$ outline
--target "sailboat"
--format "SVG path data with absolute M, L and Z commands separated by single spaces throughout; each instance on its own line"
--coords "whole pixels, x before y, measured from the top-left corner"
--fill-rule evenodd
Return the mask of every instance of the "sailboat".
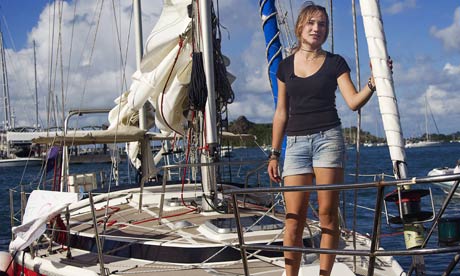
M 96 131 L 82 135 L 42 137 L 34 142 L 62 146 L 98 143 L 130 143 L 129 155 L 142 172 L 139 186 L 99 192 L 85 189 L 85 183 L 69 182 L 69 171 L 62 169 L 60 188 L 56 191 L 34 190 L 29 196 L 21 225 L 13 227 L 14 240 L 10 243 L 12 276 L 22 273 L 29 275 L 174 275 L 180 274 L 197 275 L 281 275 L 284 270 L 284 259 L 281 253 L 284 221 L 282 192 L 284 187 L 249 188 L 249 176 L 257 176 L 265 171 L 266 160 L 221 163 L 218 155 L 220 139 L 250 139 L 254 137 L 221 132 L 218 136 L 215 111 L 222 107 L 222 95 L 215 95 L 213 86 L 223 80 L 213 81 L 214 71 L 224 69 L 214 60 L 222 57 L 214 38 L 217 16 L 213 11 L 210 0 L 191 1 L 187 0 L 165 0 L 159 21 L 149 37 L 146 49 L 129 92 L 117 99 L 117 105 L 109 114 L 110 126 L 108 130 Z M 383 253 L 379 248 L 378 238 L 381 209 L 375 211 L 374 232 L 373 238 L 343 228 L 338 254 L 339 258 L 334 266 L 333 275 L 406 275 L 391 253 Z M 206 76 L 206 85 L 207 99 L 194 106 L 195 114 L 190 124 L 184 124 L 184 110 L 184 96 L 179 93 L 192 85 L 194 68 Z M 319 269 L 318 261 L 320 229 L 317 221 L 309 220 L 304 231 L 304 248 L 294 250 L 308 250 L 303 259 L 302 274 L 307 275 Z M 174 141 L 179 135 L 186 146 L 184 163 L 159 165 L 158 159 L 172 153 L 170 143 L 165 142 L 157 155 L 153 158 L 149 144 L 151 140 Z M 253 165 L 243 184 L 220 181 L 221 165 Z M 152 133 L 148 131 L 151 118 L 145 114 L 147 101 L 155 108 L 155 124 L 160 127 L 162 133 Z M 383 186 L 408 184 L 404 181 L 385 184 L 381 181 L 358 187 L 378 187 L 380 204 L 383 197 Z M 404 177 L 404 156 L 394 159 L 395 170 Z M 388 139 L 389 145 L 396 148 L 395 141 L 402 141 L 400 132 Z M 137 16 L 140 23 L 139 1 L 134 1 Z M 274 1 L 266 1 L 271 8 L 261 7 L 264 12 L 274 7 Z M 345 185 L 336 189 L 352 188 Z M 63 161 L 67 159 L 63 150 Z M 184 130 L 184 125 L 192 126 Z
M 423 140 L 412 142 L 408 141 L 405 145 L 406 148 L 411 148 L 426 147 L 437 146 L 441 145 L 441 141 L 431 141 L 430 136 L 428 128 L 428 116 L 429 112 L 431 115 L 431 109 L 428 101 L 426 95 L 425 96 L 425 124 L 425 140 Z
M 2 91 L 3 121 L 2 131 L 0 129 L 0 168 L 4 167 L 31 166 L 41 166 L 44 159 L 39 156 L 40 155 L 39 151 L 34 151 L 32 148 L 32 144 L 30 136 L 30 132 L 36 131 L 36 128 L 22 127 L 15 127 L 14 121 L 11 110 L 8 80 L 7 64 L 5 54 L 3 39 L 3 33 L 0 28 L 0 59 L 2 75 L 1 81 Z

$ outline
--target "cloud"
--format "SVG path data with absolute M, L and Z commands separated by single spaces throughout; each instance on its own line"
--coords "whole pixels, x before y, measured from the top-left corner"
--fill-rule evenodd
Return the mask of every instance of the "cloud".
M 405 0 L 403 1 L 397 1 L 397 2 L 392 4 L 387 8 L 385 10 L 387 13 L 392 14 L 396 14 L 401 13 L 406 10 L 409 9 L 415 8 L 416 6 L 416 0 Z
M 36 55 L 38 91 L 41 126 L 46 126 L 49 91 L 54 93 L 53 98 L 65 99 L 64 110 L 65 115 L 69 108 L 77 109 L 94 108 L 110 108 L 114 106 L 113 100 L 122 93 L 131 82 L 130 78 L 135 69 L 134 36 L 132 24 L 132 11 L 130 2 L 117 2 L 114 6 L 107 4 L 102 7 L 95 2 L 78 1 L 74 12 L 75 1 L 62 1 L 62 26 L 58 29 L 58 24 L 52 25 L 55 6 L 51 4 L 44 7 L 36 24 L 28 34 L 28 45 L 23 49 L 16 51 L 8 51 L 9 78 L 10 82 L 11 102 L 15 112 L 16 126 L 23 125 L 31 125 L 35 120 L 35 113 L 21 111 L 34 109 L 34 70 L 33 41 L 36 41 Z M 162 7 L 157 3 L 147 2 L 143 4 L 144 38 L 148 35 L 159 15 Z M 57 106 L 59 120 L 58 124 L 61 124 L 62 103 Z M 60 18 L 55 18 L 54 22 L 58 22 Z
M 456 51 L 460 50 L 460 35 L 459 37 L 460 31 L 460 7 L 457 7 L 454 14 L 454 19 L 451 25 L 443 29 L 440 29 L 435 26 L 431 27 L 430 32 L 432 36 L 441 40 L 445 49 L 450 50 L 456 50 Z
M 42 122 L 46 121 L 46 103 L 49 86 L 60 97 L 62 91 L 61 84 L 63 75 L 65 85 L 64 89 L 67 99 L 65 108 L 86 108 L 90 107 L 109 108 L 114 106 L 113 100 L 131 84 L 131 75 L 135 69 L 134 36 L 130 23 L 131 17 L 131 2 L 117 2 L 115 9 L 117 19 L 115 23 L 112 3 L 104 5 L 101 20 L 97 21 L 94 16 L 97 10 L 96 1 L 77 1 L 76 18 L 73 13 L 74 1 L 64 1 L 62 39 L 63 43 L 62 62 L 62 73 L 60 68 L 61 60 L 56 58 L 57 48 L 50 40 L 50 16 L 53 12 L 53 6 L 45 6 L 36 25 L 29 32 L 28 47 L 16 51 L 8 50 L 10 89 L 18 125 L 31 125 L 34 121 L 34 80 L 32 40 L 36 41 L 39 93 L 40 115 Z M 273 101 L 267 74 L 264 39 L 256 1 L 227 0 L 219 2 L 222 28 L 222 51 L 232 60 L 228 70 L 237 77 L 233 89 L 236 95 L 235 102 L 229 106 L 231 120 L 243 114 L 251 121 L 263 123 L 271 122 L 274 110 Z M 459 111 L 454 107 L 460 104 L 457 94 L 460 89 L 460 65 L 455 63 L 457 56 L 443 57 L 442 51 L 433 51 L 440 54 L 436 58 L 420 54 L 418 49 L 413 48 L 408 55 L 394 58 L 395 86 L 404 134 L 421 133 L 418 123 L 423 121 L 424 105 L 424 94 L 429 95 L 437 122 L 450 121 L 449 116 L 459 116 Z M 445 48 L 460 49 L 459 32 L 460 8 L 456 9 L 454 22 L 444 30 L 433 26 L 431 35 L 443 41 Z M 142 5 L 144 38 L 146 37 L 156 22 L 162 8 L 157 1 L 144 1 Z M 364 130 L 374 132 L 376 128 L 375 123 L 380 117 L 377 97 L 373 97 L 364 108 L 362 121 Z M 356 124 L 356 113 L 350 111 L 343 101 L 342 96 L 337 93 L 337 106 L 344 127 Z M 399 13 L 417 6 L 416 0 L 399 1 L 391 0 L 392 5 L 386 12 Z M 445 133 L 458 131 L 456 124 L 446 124 L 440 131 Z M 50 51 L 52 44 L 54 57 L 52 64 L 53 71 L 50 71 Z M 340 41 L 336 51 L 343 53 L 345 42 Z M 120 69 L 122 58 L 127 63 L 124 74 Z M 336 23 L 339 27 L 343 23 L 339 18 Z M 51 79 L 53 85 L 47 85 Z M 126 83 L 121 82 L 126 77 Z
M 452 75 L 457 75 L 457 77 L 460 73 L 460 65 L 458 66 L 450 65 L 452 64 L 448 63 L 444 66 L 443 71 L 447 73 L 445 74 Z
M 265 56 L 265 51 L 264 38 L 262 32 L 256 32 L 252 37 L 251 42 L 241 56 L 244 63 L 241 76 L 245 77 L 244 78 L 245 89 L 258 93 L 270 93 L 271 90 L 269 81 L 268 80 L 268 64 L 267 60 Z
M 260 123 L 264 123 L 271 122 L 273 118 L 274 110 L 274 104 L 271 96 L 261 97 L 256 94 L 248 94 L 236 101 L 229 106 L 230 120 L 233 120 L 243 115 L 247 117 L 249 121 Z

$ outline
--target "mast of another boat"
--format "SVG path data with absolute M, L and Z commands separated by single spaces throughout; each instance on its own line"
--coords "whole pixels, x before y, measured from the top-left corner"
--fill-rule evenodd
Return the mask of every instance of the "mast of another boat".
M 201 154 L 201 162 L 209 164 L 218 160 L 217 150 L 218 140 L 217 142 L 216 103 L 214 79 L 214 66 L 212 36 L 211 11 L 211 0 L 199 0 L 198 3 L 199 3 L 201 28 L 203 59 L 203 65 L 206 79 L 208 95 L 205 110 L 205 130 L 206 128 L 205 139 L 206 143 Z M 203 192 L 205 197 L 215 200 L 216 188 L 216 168 L 213 166 L 203 166 L 201 169 L 202 174 Z M 211 211 L 212 209 L 206 198 L 202 200 L 202 209 L 205 211 Z
M 0 31 L 0 56 L 1 60 L 2 76 L 2 90 L 3 94 L 4 114 L 4 130 L 7 131 L 11 126 L 11 117 L 10 102 L 8 86 L 8 82 L 6 66 L 5 51 L 4 52 L 3 35 L 1 28 Z
M 6 139 L 6 132 L 12 127 L 11 117 L 10 102 L 7 71 L 5 55 L 3 40 L 3 34 L 0 28 L 0 53 L 2 73 L 2 89 L 3 93 L 4 115 L 4 127 L 6 143 L 6 155 L 9 156 L 10 154 L 10 147 L 8 139 Z M 3 134 L 2 137 L 4 137 Z
M 38 132 L 40 130 L 38 112 L 38 90 L 37 79 L 37 75 L 36 56 L 36 45 L 35 40 L 33 40 L 34 58 L 34 71 L 35 89 L 35 109 L 36 121 L 35 128 Z

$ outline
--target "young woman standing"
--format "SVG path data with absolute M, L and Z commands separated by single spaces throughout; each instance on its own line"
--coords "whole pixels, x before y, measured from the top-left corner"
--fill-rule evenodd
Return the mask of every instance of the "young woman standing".
M 280 63 L 277 74 L 278 82 L 278 101 L 273 120 L 272 149 L 268 167 L 269 176 L 273 181 L 280 182 L 279 161 L 283 137 L 287 134 L 287 143 L 282 177 L 286 186 L 312 185 L 314 178 L 317 185 L 344 183 L 344 159 L 345 147 L 340 122 L 335 103 L 335 92 L 338 87 L 348 106 L 354 111 L 362 107 L 369 99 L 375 90 L 374 78 L 371 76 L 367 85 L 358 93 L 350 77 L 350 69 L 345 60 L 339 55 L 333 54 L 322 49 L 322 45 L 326 41 L 329 31 L 329 17 L 324 7 L 310 4 L 301 9 L 295 27 L 295 33 L 298 40 L 298 45 L 293 54 Z M 286 206 L 286 227 L 284 237 L 284 245 L 301 247 L 309 197 L 309 193 L 295 192 L 288 192 L 284 194 Z M 339 220 L 338 215 L 339 195 L 337 191 L 318 191 L 319 217 L 322 232 L 321 248 L 334 249 L 338 247 L 339 237 Z M 301 253 L 285 252 L 285 266 L 287 276 L 298 275 L 301 258 Z M 330 275 L 336 255 L 320 254 L 320 275 Z

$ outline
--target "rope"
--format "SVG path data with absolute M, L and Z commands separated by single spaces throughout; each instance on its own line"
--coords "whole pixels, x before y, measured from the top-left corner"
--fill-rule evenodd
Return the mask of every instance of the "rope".
M 201 52 L 193 52 L 192 57 L 192 66 L 191 81 L 188 90 L 188 96 L 190 105 L 192 109 L 197 110 L 204 112 L 205 107 L 207 98 L 207 86 L 206 81 L 203 64 L 203 57 Z
M 164 115 L 164 109 L 163 111 L 164 105 L 164 100 L 166 92 L 167 87 L 170 80 L 178 59 L 183 47 L 184 42 L 184 38 L 181 36 L 179 36 L 179 42 L 178 40 L 179 48 L 176 54 L 173 64 L 169 73 L 162 92 L 161 97 L 161 105 L 160 103 L 161 110 L 160 114 L 161 114 L 163 120 L 169 129 L 170 129 L 176 133 L 181 133 L 181 132 L 174 129 L 168 122 Z
M 215 81 L 215 89 L 217 93 L 217 99 L 220 109 L 225 110 L 227 104 L 231 104 L 234 100 L 235 96 L 230 83 L 227 77 L 227 72 L 226 68 L 221 51 L 221 38 L 213 38 L 214 52 L 214 59 Z

